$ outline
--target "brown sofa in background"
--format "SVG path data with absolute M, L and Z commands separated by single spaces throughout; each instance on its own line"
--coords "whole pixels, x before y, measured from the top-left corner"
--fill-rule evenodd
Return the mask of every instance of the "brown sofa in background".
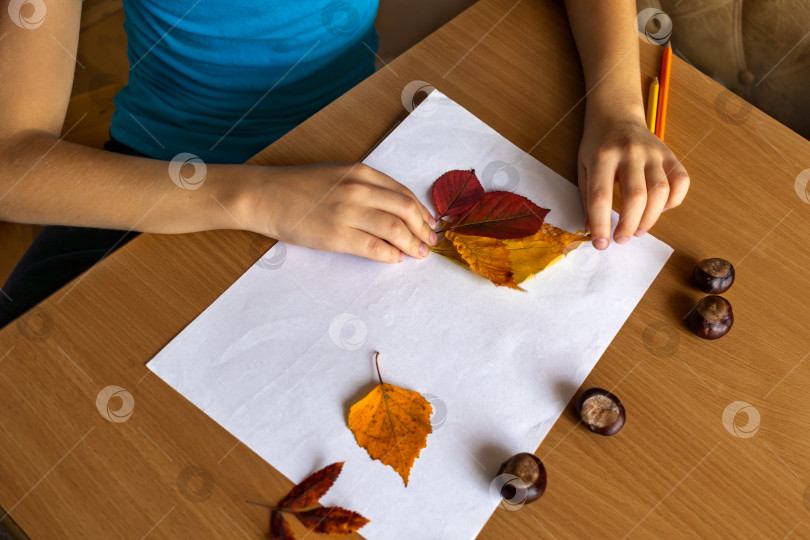
M 803 136 L 810 139 L 810 17 L 810 2 L 806 0 L 637 0 L 639 13 L 648 8 L 647 17 L 640 17 L 639 22 L 654 39 L 657 32 L 662 32 L 661 37 L 671 30 L 671 39 L 675 53 L 734 92 Z M 731 121 L 744 122 L 745 111 L 738 109 L 725 111 Z M 652 21 L 643 21 L 655 10 L 662 12 Z M 666 28 L 668 17 L 671 21 L 671 28 Z M 718 108 L 722 110 L 724 103 L 718 103 Z

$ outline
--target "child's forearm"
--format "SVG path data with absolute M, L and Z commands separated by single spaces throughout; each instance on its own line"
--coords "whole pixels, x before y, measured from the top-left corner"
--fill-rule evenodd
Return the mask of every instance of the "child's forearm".
M 52 134 L 30 131 L 0 140 L 0 219 L 28 223 L 71 225 L 162 233 L 182 233 L 212 229 L 235 228 L 253 231 L 290 243 L 321 250 L 346 252 L 385 262 L 401 262 L 406 255 L 424 259 L 437 240 L 430 213 L 412 192 L 390 177 L 361 164 L 322 164 L 293 167 L 271 167 L 247 165 L 206 165 L 203 180 L 200 164 L 196 170 L 190 163 L 170 173 L 169 162 L 127 156 L 58 141 Z M 181 174 L 192 185 L 182 188 Z
M 47 27 L 37 32 L 17 27 L 11 18 L 0 17 L 0 100 L 5 108 L 0 121 L 0 220 L 123 229 L 162 233 L 179 233 L 222 228 L 241 228 L 310 248 L 349 253 L 385 262 L 402 261 L 406 255 L 423 259 L 437 240 L 430 213 L 412 192 L 392 178 L 361 164 L 325 164 L 295 167 L 273 167 L 213 164 L 177 166 L 170 172 L 169 162 L 132 157 L 79 146 L 59 139 L 69 101 L 74 67 L 65 60 L 65 52 L 75 57 L 80 28 L 81 2 L 49 3 Z
M 164 233 L 182 233 L 218 228 L 236 228 L 240 225 L 228 214 L 239 199 L 240 177 L 250 174 L 253 167 L 234 165 L 208 165 L 192 170 L 192 164 L 173 174 L 179 182 L 181 174 L 188 178 L 197 173 L 194 181 L 202 184 L 198 189 L 185 189 L 174 183 L 170 175 L 169 162 L 127 156 L 89 148 L 59 140 L 51 134 L 40 131 L 26 131 L 0 140 L 0 220 L 28 223 L 70 225 Z
M 614 187 L 617 181 L 622 198 L 618 222 L 613 233 L 614 240 L 621 245 L 634 236 L 643 236 L 655 223 L 663 211 L 676 207 L 683 201 L 689 186 L 689 178 L 684 168 L 671 151 L 646 127 L 641 90 L 637 31 L 635 27 L 635 2 L 631 0 L 566 0 L 566 9 L 582 64 L 587 90 L 585 121 L 578 159 L 578 182 L 595 248 L 604 250 L 609 244 Z
M 586 102 L 587 114 L 612 115 L 618 117 L 645 120 L 640 82 L 638 39 L 635 30 L 635 2 L 631 0 L 565 0 L 566 9 L 581 61 L 588 93 Z

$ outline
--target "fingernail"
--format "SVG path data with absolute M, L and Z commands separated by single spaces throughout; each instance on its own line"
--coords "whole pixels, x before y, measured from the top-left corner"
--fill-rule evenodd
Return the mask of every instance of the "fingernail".
M 634 236 L 639 237 L 644 236 L 642 235 L 646 234 L 647 230 L 643 228 L 638 228 L 636 232 L 635 231 Z
M 405 258 L 405 256 L 404 252 L 400 252 L 399 257 L 399 262 L 403 262 Z
M 424 243 L 421 243 L 419 250 L 419 254 L 423 257 L 427 255 L 429 247 Z
M 665 205 L 665 206 L 662 211 L 666 211 L 670 209 L 670 207 Z
M 429 237 L 431 245 L 435 245 L 437 242 L 438 237 L 437 236 L 436 232 L 431 231 L 433 232 L 430 233 L 430 237 Z
M 437 222 L 432 216 L 429 219 L 429 224 L 430 228 L 434 228 L 436 226 Z
M 620 236 L 615 238 L 615 242 L 619 244 L 625 244 L 629 239 L 629 237 L 624 236 Z
M 608 243 L 607 239 L 603 238 L 598 238 L 594 240 L 593 239 L 593 244 L 596 249 L 604 249 L 607 247 Z

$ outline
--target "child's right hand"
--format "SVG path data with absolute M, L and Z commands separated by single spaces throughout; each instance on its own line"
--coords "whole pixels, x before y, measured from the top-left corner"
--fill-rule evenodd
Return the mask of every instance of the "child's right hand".
M 258 178 L 250 182 L 249 197 L 242 204 L 241 212 L 251 230 L 288 243 L 318 250 L 350 253 L 374 260 L 392 263 L 403 261 L 406 254 L 416 258 L 425 258 L 429 251 L 428 247 L 437 243 L 437 235 L 432 230 L 436 223 L 428 210 L 410 190 L 390 177 L 361 163 L 338 163 L 291 167 L 261 168 Z

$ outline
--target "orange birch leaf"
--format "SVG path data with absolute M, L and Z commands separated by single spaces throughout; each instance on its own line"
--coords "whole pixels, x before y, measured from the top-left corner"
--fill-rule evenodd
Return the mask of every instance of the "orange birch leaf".
M 418 392 L 403 389 L 383 382 L 380 375 L 377 352 L 376 358 L 378 377 L 381 383 L 361 400 L 351 407 L 348 416 L 348 427 L 353 433 L 359 446 L 366 449 L 371 458 L 390 466 L 400 475 L 407 487 L 410 471 L 421 450 L 426 447 L 427 436 L 432 432 L 430 421 L 433 406 Z
M 339 507 L 327 507 L 325 508 L 318 508 L 295 514 L 298 519 L 311 531 L 319 533 L 333 535 L 348 534 L 353 533 L 367 524 L 370 521 L 358 513 Z

